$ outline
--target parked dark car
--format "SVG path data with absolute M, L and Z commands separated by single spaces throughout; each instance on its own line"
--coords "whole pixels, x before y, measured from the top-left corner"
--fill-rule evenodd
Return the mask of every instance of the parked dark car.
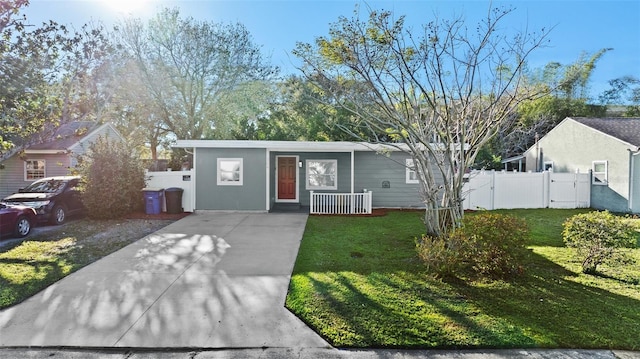
M 0 237 L 10 236 L 12 235 L 16 237 L 26 237 L 30 232 L 37 219 L 35 210 L 33 208 L 22 206 L 11 206 L 0 203 Z
M 54 224 L 60 224 L 64 223 L 68 216 L 75 215 L 84 212 L 84 207 L 81 200 L 81 194 L 77 188 L 81 178 L 77 176 L 61 176 L 40 179 L 21 189 L 16 193 L 4 198 L 1 202 L 11 205 L 22 205 L 35 209 L 37 216 L 39 222 L 48 222 Z

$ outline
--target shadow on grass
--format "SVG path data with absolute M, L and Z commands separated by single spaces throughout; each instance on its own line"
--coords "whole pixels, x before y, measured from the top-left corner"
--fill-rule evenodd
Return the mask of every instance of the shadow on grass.
M 384 270 L 376 271 L 373 265 L 355 265 L 351 271 L 344 265 L 337 271 L 294 273 L 290 294 L 297 304 L 287 306 L 335 347 L 438 348 L 506 348 L 523 347 L 572 348 L 608 348 L 634 350 L 640 349 L 640 302 L 636 299 L 616 294 L 593 286 L 580 284 L 573 280 L 578 275 L 537 254 L 532 253 L 526 263 L 528 268 L 526 274 L 511 283 L 498 281 L 485 283 L 460 280 L 437 280 L 398 261 L 393 265 L 379 266 Z M 301 283 L 307 283 L 312 290 L 305 294 Z M 313 309 L 300 310 L 305 306 Z

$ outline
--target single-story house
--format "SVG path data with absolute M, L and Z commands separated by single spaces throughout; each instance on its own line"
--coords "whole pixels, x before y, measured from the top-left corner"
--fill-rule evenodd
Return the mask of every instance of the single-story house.
M 77 165 L 76 158 L 87 151 L 91 143 L 101 136 L 124 141 L 122 136 L 111 123 L 101 124 L 90 121 L 75 121 L 60 126 L 54 133 L 50 140 L 29 146 L 21 153 L 13 155 L 0 163 L 0 198 L 4 198 L 40 178 L 69 175 L 71 169 Z
M 259 141 L 231 140 L 178 140 L 176 147 L 185 148 L 193 153 L 195 210 L 258 211 L 272 211 L 288 207 L 297 208 L 309 207 L 314 212 L 322 212 L 322 203 L 356 211 L 362 206 L 394 208 L 423 207 L 418 183 L 411 156 L 390 146 L 350 142 Z M 371 197 L 362 198 L 364 193 Z
M 536 172 L 546 170 L 557 172 L 580 172 L 584 173 L 592 171 L 591 206 L 597 209 L 607 209 L 611 211 L 640 213 L 640 118 L 579 118 L 566 118 L 524 153 L 522 157 L 514 158 L 525 171 Z

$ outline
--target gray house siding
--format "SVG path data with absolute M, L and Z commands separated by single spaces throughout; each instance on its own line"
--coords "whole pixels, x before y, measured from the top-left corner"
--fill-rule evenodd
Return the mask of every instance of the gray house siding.
M 372 152 L 355 152 L 355 192 L 362 192 L 363 188 L 373 192 L 372 197 L 372 207 L 398 208 L 423 207 L 419 191 L 419 184 L 406 184 L 406 171 L 405 160 L 411 158 L 408 154 L 399 152 L 392 152 L 389 156 Z
M 612 211 L 629 212 L 629 178 L 630 174 L 629 157 L 629 145 L 613 137 L 604 134 L 571 119 L 567 119 L 557 126 L 539 141 L 538 146 L 531 147 L 526 153 L 526 170 L 536 171 L 536 163 L 553 162 L 553 172 L 578 172 L 585 173 L 591 171 L 593 161 L 607 161 L 608 181 L 606 185 L 593 185 L 591 191 L 591 207 L 598 209 L 608 209 Z
M 33 180 L 25 180 L 25 159 L 36 160 L 45 160 L 45 177 L 70 175 L 71 166 L 71 161 L 69 156 L 65 154 L 33 154 L 24 156 L 24 159 L 16 155 L 2 162 L 4 168 L 0 170 L 0 199 L 17 192 L 20 189 L 33 182 Z
M 197 148 L 195 154 L 196 182 L 196 201 L 195 206 L 196 210 L 239 210 L 266 211 L 266 149 L 229 149 Z M 217 158 L 243 158 L 243 184 L 222 186 L 217 184 Z
M 83 155 L 89 150 L 90 145 L 100 137 L 104 137 L 110 140 L 123 141 L 123 137 L 111 126 L 107 125 L 105 126 L 103 125 L 97 130 L 91 133 L 87 136 L 82 139 L 75 145 L 69 148 L 70 151 L 72 151 L 74 155 L 70 159 L 71 166 L 74 167 L 77 165 L 77 161 L 76 156 Z
M 336 190 L 314 190 L 314 192 L 321 193 L 349 193 L 351 190 L 351 160 L 350 153 L 340 152 L 280 152 L 274 151 L 270 153 L 270 196 L 271 208 L 276 201 L 276 190 L 277 182 L 276 177 L 277 156 L 298 156 L 304 166 L 298 168 L 298 175 L 299 203 L 303 206 L 310 206 L 310 190 L 308 190 L 306 185 L 307 181 L 306 176 L 306 160 L 337 160 L 337 170 L 338 178 Z

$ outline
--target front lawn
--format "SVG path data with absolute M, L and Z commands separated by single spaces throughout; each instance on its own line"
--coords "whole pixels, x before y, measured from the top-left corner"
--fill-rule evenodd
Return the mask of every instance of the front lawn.
M 313 216 L 309 218 L 292 278 L 286 304 L 289 309 L 306 322 L 334 346 L 343 347 L 455 348 L 514 348 L 519 347 L 640 349 L 640 248 L 632 251 L 638 263 L 621 267 L 599 267 L 600 276 L 582 275 L 580 263 L 571 257 L 572 250 L 564 248 L 561 237 L 562 223 L 567 217 L 585 210 L 544 210 L 503 211 L 526 218 L 531 230 L 530 255 L 525 264 L 526 274 L 513 282 L 494 281 L 490 282 L 436 279 L 426 273 L 416 254 L 414 240 L 424 232 L 419 211 L 392 211 L 383 217 L 349 217 Z

